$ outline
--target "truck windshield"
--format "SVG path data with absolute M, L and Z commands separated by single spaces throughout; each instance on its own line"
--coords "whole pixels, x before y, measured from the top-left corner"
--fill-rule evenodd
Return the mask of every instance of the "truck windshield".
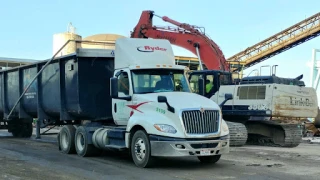
M 183 70 L 161 69 L 156 69 L 158 70 L 152 69 L 143 69 L 141 70 L 133 70 L 132 73 L 133 85 L 134 89 L 134 93 L 139 94 L 149 93 L 164 92 L 173 92 L 177 91 L 181 92 L 190 92 L 190 90 Z

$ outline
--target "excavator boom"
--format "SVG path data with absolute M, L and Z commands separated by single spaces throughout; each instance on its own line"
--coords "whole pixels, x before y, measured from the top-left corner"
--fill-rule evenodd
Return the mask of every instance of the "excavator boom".
M 165 39 L 169 40 L 171 44 L 187 49 L 200 58 L 200 62 L 202 61 L 207 69 L 212 69 L 216 70 L 229 71 L 229 65 L 226 60 L 223 54 L 218 45 L 207 36 L 199 30 L 201 28 L 184 23 L 180 23 L 165 16 L 161 17 L 162 16 L 155 15 L 153 11 L 143 11 L 141 15 L 140 19 L 138 23 L 131 34 L 131 38 L 150 38 Z M 154 16 L 161 18 L 163 21 L 168 22 L 176 26 L 175 28 L 171 27 L 160 27 L 154 26 L 152 21 Z

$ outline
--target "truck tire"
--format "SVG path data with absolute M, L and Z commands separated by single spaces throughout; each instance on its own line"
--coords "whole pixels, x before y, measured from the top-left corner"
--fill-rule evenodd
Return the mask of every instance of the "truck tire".
M 92 144 L 88 144 L 88 138 L 86 130 L 83 126 L 79 126 L 76 130 L 75 137 L 75 148 L 78 155 L 84 157 L 94 156 L 98 154 L 101 150 L 97 148 Z
M 66 125 L 64 126 L 63 126 L 59 133 L 58 137 L 59 149 L 62 153 L 68 154 L 72 154 L 76 153 L 75 146 L 75 136 L 76 128 L 72 125 Z
M 23 138 L 30 138 L 32 136 L 33 130 L 32 122 L 28 123 L 30 122 L 22 123 L 23 122 L 19 123 L 15 123 L 11 125 L 12 127 L 11 132 L 14 137 Z
M 151 156 L 151 147 L 149 139 L 145 131 L 141 130 L 139 130 L 135 132 L 131 140 L 131 148 L 130 146 L 131 151 L 131 155 L 134 162 L 138 167 L 147 168 L 152 166 L 154 161 L 154 157 Z
M 212 156 L 198 156 L 198 159 L 201 161 L 199 162 L 206 163 L 215 163 L 219 161 L 221 157 L 221 155 L 216 155 Z

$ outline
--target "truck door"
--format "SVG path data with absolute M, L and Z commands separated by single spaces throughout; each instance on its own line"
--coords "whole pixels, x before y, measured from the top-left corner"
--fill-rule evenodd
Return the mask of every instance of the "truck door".
M 130 117 L 130 114 L 131 110 L 128 105 L 132 105 L 132 101 L 125 100 L 119 99 L 114 99 L 112 100 L 113 108 L 113 115 L 115 123 L 119 125 L 126 125 Z M 132 89 L 130 81 L 130 73 L 125 72 L 127 71 L 122 71 L 118 76 L 118 96 L 121 97 L 132 96 Z

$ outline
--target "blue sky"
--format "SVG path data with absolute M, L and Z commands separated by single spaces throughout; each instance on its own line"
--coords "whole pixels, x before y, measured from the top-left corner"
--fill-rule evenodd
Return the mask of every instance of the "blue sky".
M 130 32 L 136 24 L 143 10 L 154 10 L 156 14 L 169 17 L 178 21 L 205 27 L 207 33 L 222 49 L 227 58 L 242 50 L 318 12 L 320 5 L 320 0 L 310 0 L 306 1 L 296 0 L 226 0 L 222 1 L 214 0 L 179 0 L 143 1 L 137 0 L 133 1 L 125 0 L 110 1 L 102 0 L 52 0 L 48 1 L 38 0 L 23 1 L 19 0 L 2 1 L 0 8 L 0 21 L 1 25 L 0 42 L 0 57 L 7 57 L 41 59 L 46 59 L 52 56 L 52 39 L 54 33 L 65 32 L 69 21 L 77 28 L 77 33 L 84 37 L 101 33 L 114 33 L 129 36 Z M 304 80 L 309 84 L 310 69 L 306 65 L 311 58 L 312 48 L 320 48 L 320 37 L 319 37 L 287 51 L 253 67 L 249 68 L 247 72 L 262 65 L 278 65 L 277 75 L 287 77 L 295 77 L 304 73 Z M 175 55 L 195 56 L 189 52 L 181 48 L 174 47 Z M 160 19 L 155 19 L 154 24 L 162 26 L 169 25 Z

